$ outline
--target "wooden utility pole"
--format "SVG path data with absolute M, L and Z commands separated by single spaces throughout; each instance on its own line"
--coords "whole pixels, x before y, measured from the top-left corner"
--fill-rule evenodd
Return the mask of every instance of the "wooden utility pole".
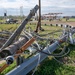
M 41 0 L 39 0 L 39 30 L 41 30 Z
M 35 32 L 38 32 L 38 30 L 44 31 L 42 30 L 45 30 L 41 28 L 41 0 L 39 0 L 39 16 L 37 26 Z

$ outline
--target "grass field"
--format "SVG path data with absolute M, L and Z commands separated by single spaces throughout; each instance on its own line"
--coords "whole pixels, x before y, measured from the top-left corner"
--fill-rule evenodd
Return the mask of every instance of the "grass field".
M 0 24 L 0 31 L 4 30 L 8 31 L 12 31 L 11 32 L 15 30 L 18 26 L 18 24 Z
M 75 22 L 75 18 L 71 18 L 67 21 Z M 64 19 L 63 17 L 62 21 L 66 21 L 65 17 Z
M 37 70 L 34 75 L 75 75 L 75 46 L 73 45 L 68 45 L 68 47 L 69 47 L 71 51 L 70 52 L 66 57 L 71 58 L 69 59 L 68 59 L 67 63 L 63 64 L 61 64 L 54 60 L 52 56 L 51 58 L 50 56 L 45 59 L 38 67 Z M 44 32 L 40 31 L 39 30 L 39 34 L 44 34 L 52 32 L 57 30 L 61 30 L 63 28 L 59 27 L 52 26 L 54 27 L 52 27 L 48 25 L 47 26 L 43 25 L 42 28 L 46 29 L 45 30 Z M 0 30 L 7 30 L 12 32 L 20 25 L 16 24 L 10 24 L 12 25 L 8 24 L 1 24 L 0 26 Z M 0 75 L 4 75 L 16 66 L 16 65 L 15 61 L 13 64 L 3 71 Z M 32 31 L 33 30 L 36 28 L 36 25 L 29 25 L 29 23 L 26 27 L 27 32 L 29 29 L 30 26 Z M 56 32 L 57 36 L 55 34 L 55 39 L 58 35 L 58 38 L 60 36 L 58 32 L 57 34 Z M 31 75 L 31 73 L 30 73 L 27 75 Z M 51 37 L 53 35 L 52 33 Z

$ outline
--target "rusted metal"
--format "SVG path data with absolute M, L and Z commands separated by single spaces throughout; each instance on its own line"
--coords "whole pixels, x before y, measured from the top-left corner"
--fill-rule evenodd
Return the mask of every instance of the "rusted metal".
M 17 51 L 16 54 L 19 53 L 25 52 L 23 51 L 28 48 L 35 40 L 34 36 L 33 38 L 32 38 L 23 45 L 20 49 L 20 50 Z
M 6 68 L 10 65 L 6 64 L 4 64 L 0 69 L 0 73 Z

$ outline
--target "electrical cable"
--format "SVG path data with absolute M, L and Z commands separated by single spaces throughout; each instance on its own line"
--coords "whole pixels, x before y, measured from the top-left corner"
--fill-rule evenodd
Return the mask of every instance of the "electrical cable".
M 70 52 L 70 49 L 68 48 L 68 51 L 64 55 L 62 55 L 65 51 L 66 50 L 66 46 L 67 46 L 67 39 L 66 39 L 65 45 L 63 49 L 59 54 L 57 54 L 57 56 L 54 57 L 63 57 L 66 56 Z M 57 43 L 61 47 L 59 44 Z M 58 56 L 59 55 L 59 56 Z
M 38 49 L 36 50 L 47 55 L 52 56 L 58 57 L 62 57 L 66 55 L 70 52 L 70 48 L 68 51 L 68 52 L 63 55 L 62 53 L 61 56 L 59 52 L 59 54 L 51 54 Z
M 59 63 L 64 64 L 58 60 L 53 56 L 53 59 L 57 61 Z M 50 50 L 48 48 L 48 52 L 51 54 Z
M 58 60 L 54 57 L 53 58 L 54 60 L 61 64 L 65 64 L 64 63 Z
M 62 30 L 57 30 L 46 34 L 38 35 L 39 36 L 45 36 L 51 34 L 53 34 Z
M 36 51 L 38 51 L 48 55 L 52 55 L 54 54 L 50 54 L 43 51 L 42 50 L 37 42 L 36 41 L 36 45 L 39 47 L 37 49 L 34 45 L 32 46 L 38 50 Z M 55 54 L 55 56 L 57 55 L 59 54 Z
M 36 34 L 35 32 L 29 33 L 25 31 L 26 34 L 30 37 L 32 37 L 33 34 L 34 37 L 35 35 L 37 39 L 42 40 L 48 40 L 46 39 L 48 38 L 43 38 Z M 47 39 L 49 40 L 51 40 L 51 39 Z M 32 34 L 32 35 L 31 35 L 31 34 Z
M 36 66 L 32 74 L 33 75 L 35 74 L 33 73 L 35 73 L 40 62 L 40 55 L 39 53 L 38 61 Z
M 59 57 L 60 55 L 64 56 L 69 53 L 69 52 L 63 55 L 63 54 L 65 51 L 65 49 L 63 50 L 58 54 L 50 54 L 46 52 L 42 51 L 42 48 L 41 50 L 39 45 L 37 51 L 41 52 L 48 55 L 53 56 Z M 61 47 L 58 43 L 57 44 Z M 38 45 L 38 44 L 37 43 L 37 45 Z M 65 48 L 65 47 L 64 46 L 64 48 Z
M 58 56 L 61 57 L 65 56 L 70 52 L 70 48 L 68 48 L 68 52 L 63 55 L 64 56 Z M 58 63 L 63 64 L 64 64 L 64 63 L 58 60 L 54 57 L 54 58 Z M 66 39 L 65 45 L 67 45 L 68 40 Z

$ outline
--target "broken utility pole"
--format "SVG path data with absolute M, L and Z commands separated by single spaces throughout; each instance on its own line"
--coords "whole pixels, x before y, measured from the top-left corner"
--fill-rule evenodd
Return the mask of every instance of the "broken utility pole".
M 45 30 L 41 28 L 41 0 L 39 0 L 39 16 L 37 26 L 35 32 L 38 32 L 38 30 L 44 31 Z

